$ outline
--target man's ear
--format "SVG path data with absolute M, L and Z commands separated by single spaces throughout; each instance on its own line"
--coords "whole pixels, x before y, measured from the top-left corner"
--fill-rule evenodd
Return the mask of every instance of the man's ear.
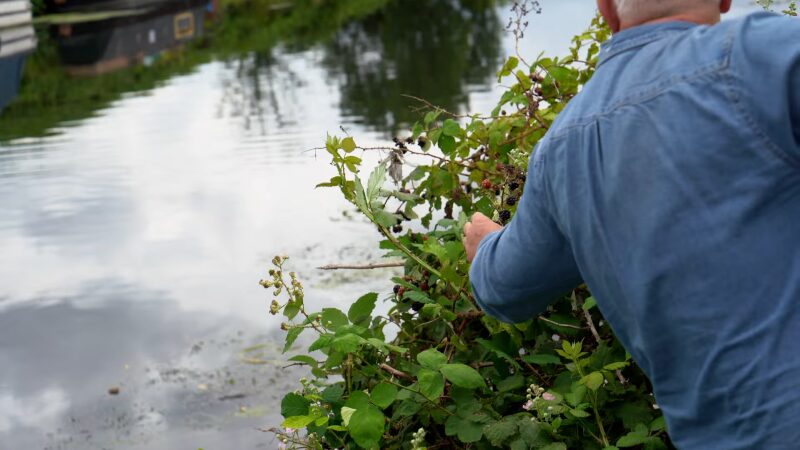
M 720 4 L 720 12 L 724 14 L 730 11 L 732 4 L 732 0 L 722 0 Z
M 613 33 L 620 31 L 620 21 L 615 3 L 615 0 L 597 0 L 598 9 Z M 726 0 L 728 3 L 732 0 Z

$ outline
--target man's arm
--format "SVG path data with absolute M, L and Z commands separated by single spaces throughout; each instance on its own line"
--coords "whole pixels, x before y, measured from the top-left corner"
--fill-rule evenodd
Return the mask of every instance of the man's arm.
M 569 244 L 558 228 L 544 204 L 545 196 L 542 187 L 541 166 L 532 160 L 527 182 L 515 216 L 506 228 L 486 224 L 489 219 L 481 215 L 474 216 L 471 224 L 465 225 L 465 244 L 469 256 L 474 256 L 469 274 L 477 302 L 486 313 L 505 322 L 523 322 L 542 312 L 555 297 L 580 283 L 581 278 Z
M 770 141 L 796 166 L 800 166 L 800 19 L 764 14 L 754 14 L 744 21 L 741 31 L 734 41 L 731 59 L 732 70 L 738 85 L 738 90 L 744 98 L 744 105 L 739 105 Z

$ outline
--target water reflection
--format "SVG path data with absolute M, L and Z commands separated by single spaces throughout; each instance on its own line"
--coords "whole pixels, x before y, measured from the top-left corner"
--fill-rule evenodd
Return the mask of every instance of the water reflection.
M 344 27 L 326 46 L 322 63 L 336 80 L 342 97 L 340 105 L 344 114 L 356 118 L 358 123 L 386 132 L 393 131 L 416 120 L 418 115 L 411 107 L 420 103 L 403 96 L 408 95 L 419 97 L 452 111 L 461 111 L 467 108 L 469 96 L 472 91 L 486 88 L 495 72 L 502 54 L 503 25 L 490 2 L 474 1 L 431 0 L 423 2 L 406 0 L 392 2 L 378 12 Z
M 95 76 L 115 71 L 141 63 L 150 64 L 165 51 L 178 47 L 203 34 L 206 5 L 203 0 L 196 0 L 192 2 L 183 2 L 165 3 L 158 9 L 144 13 L 74 24 L 67 23 L 55 26 L 59 54 L 69 76 Z

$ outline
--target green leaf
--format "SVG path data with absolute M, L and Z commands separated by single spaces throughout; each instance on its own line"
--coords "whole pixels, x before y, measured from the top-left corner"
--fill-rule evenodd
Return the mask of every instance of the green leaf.
M 560 364 L 561 360 L 557 356 L 549 354 L 534 354 L 530 355 L 526 355 L 522 357 L 523 361 L 531 364 L 535 364 L 540 366 L 552 364 Z
M 367 194 L 367 199 L 369 203 L 377 199 L 378 195 L 379 195 L 381 186 L 385 183 L 386 177 L 386 168 L 384 164 L 379 164 L 373 171 L 370 176 L 368 181 Z
M 385 418 L 382 412 L 374 406 L 370 405 L 365 408 L 358 409 L 353 413 L 349 422 L 348 427 L 350 434 L 359 446 L 369 449 L 377 447 L 383 435 L 385 426 Z
M 584 302 L 583 309 L 587 311 L 595 307 L 596 307 L 597 303 L 595 298 L 593 297 L 588 297 Z
M 457 121 L 450 119 L 448 119 L 443 123 L 442 130 L 443 135 L 448 136 L 455 137 L 461 135 L 461 129 Z M 440 140 L 441 142 L 441 137 Z
M 439 111 L 430 111 L 424 116 L 424 120 L 425 126 L 428 126 L 437 119 L 441 112 Z
M 417 376 L 420 393 L 425 397 L 431 400 L 438 401 L 444 391 L 445 383 L 441 373 L 426 369 L 421 369 Z
M 296 326 L 288 330 L 285 342 L 285 345 L 283 349 L 283 353 L 286 353 L 292 346 L 296 340 L 304 330 L 304 327 Z
M 438 141 L 438 145 L 442 152 L 446 155 L 450 155 L 454 150 L 456 145 L 455 140 L 452 136 L 442 135 Z
M 419 364 L 428 369 L 434 370 L 438 370 L 442 365 L 446 364 L 448 359 L 447 356 L 435 349 L 431 348 L 422 352 L 417 355 L 417 360 Z
M 394 385 L 383 382 L 374 387 L 370 396 L 371 402 L 382 409 L 384 409 L 391 405 L 395 400 L 399 391 Z
M 502 447 L 505 441 L 517 434 L 517 424 L 509 420 L 504 420 L 485 425 L 483 429 L 483 434 L 491 443 L 494 447 Z
M 340 384 L 336 384 L 327 387 L 320 393 L 322 400 L 328 403 L 337 403 L 341 401 L 344 391 L 344 387 Z
M 307 399 L 301 395 L 294 393 L 288 393 L 283 398 L 281 404 L 281 414 L 285 419 L 293 416 L 303 416 L 309 413 L 310 400 Z
M 453 364 L 446 364 L 439 369 L 442 374 L 453 384 L 460 387 L 471 389 L 481 388 L 486 386 L 485 381 L 478 371 L 466 365 L 458 363 Z
M 660 416 L 652 421 L 649 427 L 649 428 L 651 432 L 655 432 L 660 431 L 666 429 L 666 425 L 664 416 Z
M 357 335 L 353 334 L 345 334 L 345 335 L 334 338 L 331 344 L 334 350 L 345 353 L 352 353 L 356 352 L 361 344 L 365 342 L 365 339 Z
M 358 299 L 349 309 L 347 316 L 352 323 L 356 324 L 369 319 L 374 309 L 378 297 L 378 293 L 368 293 Z
M 338 309 L 334 308 L 323 308 L 321 316 L 322 325 L 329 329 L 334 330 L 342 326 L 345 326 L 349 324 L 348 318 L 343 312 Z
M 348 137 L 344 139 L 343 139 L 341 143 L 341 147 L 346 153 L 350 153 L 356 149 L 356 144 L 353 138 L 352 137 Z
M 628 366 L 630 362 L 621 361 L 623 362 L 616 362 L 606 365 L 603 367 L 605 370 L 614 371 L 622 369 Z
M 357 175 L 354 179 L 354 202 L 361 212 L 371 218 L 371 212 L 368 204 L 366 195 L 364 191 L 363 185 Z
M 421 404 L 411 400 L 404 400 L 396 407 L 395 412 L 395 417 L 408 417 L 417 414 L 421 408 Z
M 445 424 L 445 429 L 446 435 L 451 436 L 456 435 L 461 442 L 466 443 L 472 443 L 480 441 L 483 436 L 483 427 L 482 423 L 476 422 L 453 415 L 448 418 Z
M 591 415 L 589 413 L 583 410 L 577 409 L 570 409 L 569 412 L 574 416 L 577 418 L 583 418 L 588 417 Z
M 506 392 L 511 391 L 522 388 L 525 384 L 525 378 L 521 374 L 517 373 L 500 381 L 496 383 L 497 388 L 499 392 Z
M 602 386 L 605 379 L 601 372 L 593 372 L 581 378 L 580 383 L 586 385 L 590 390 L 596 391 L 601 386 Z
M 411 300 L 425 304 L 435 303 L 428 295 L 416 290 L 410 290 L 405 293 L 403 297 Z
M 353 415 L 356 411 L 356 409 L 345 406 L 340 409 L 342 410 L 341 411 L 342 421 L 345 427 L 347 427 Z
M 540 450 L 567 450 L 567 448 L 566 444 L 562 443 L 552 443 L 542 447 L 541 448 Z
M 290 360 L 288 361 L 296 362 L 308 365 L 314 367 L 318 366 L 318 364 L 317 360 L 309 356 L 305 355 L 297 355 L 288 359 Z
M 306 427 L 317 419 L 316 417 L 308 416 L 293 416 L 295 417 L 290 417 L 284 420 L 282 424 L 282 427 L 286 428 L 301 429 Z
M 331 343 L 333 339 L 333 334 L 323 334 L 309 347 L 308 351 L 311 352 L 325 348 L 327 348 Z
M 647 440 L 647 435 L 642 435 L 636 432 L 632 432 L 622 437 L 617 441 L 616 446 L 622 448 L 628 447 L 632 447 L 643 444 Z

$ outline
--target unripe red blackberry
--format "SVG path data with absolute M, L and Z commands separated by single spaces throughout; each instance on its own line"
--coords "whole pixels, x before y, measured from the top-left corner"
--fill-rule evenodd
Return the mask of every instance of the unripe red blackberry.
M 429 286 L 427 282 L 423 281 L 419 286 L 422 291 L 427 291 L 429 290 Z
M 484 179 L 481 184 L 484 189 L 490 189 L 493 187 L 492 182 L 488 179 Z
M 517 197 L 513 196 L 511 196 L 507 198 L 505 202 L 508 206 L 514 206 L 517 202 Z
M 511 218 L 511 212 L 508 210 L 501 210 L 499 214 L 499 218 L 501 222 L 501 223 L 505 225 Z
M 400 287 L 397 293 L 398 297 L 402 299 L 404 295 L 405 291 L 405 289 L 404 287 Z

